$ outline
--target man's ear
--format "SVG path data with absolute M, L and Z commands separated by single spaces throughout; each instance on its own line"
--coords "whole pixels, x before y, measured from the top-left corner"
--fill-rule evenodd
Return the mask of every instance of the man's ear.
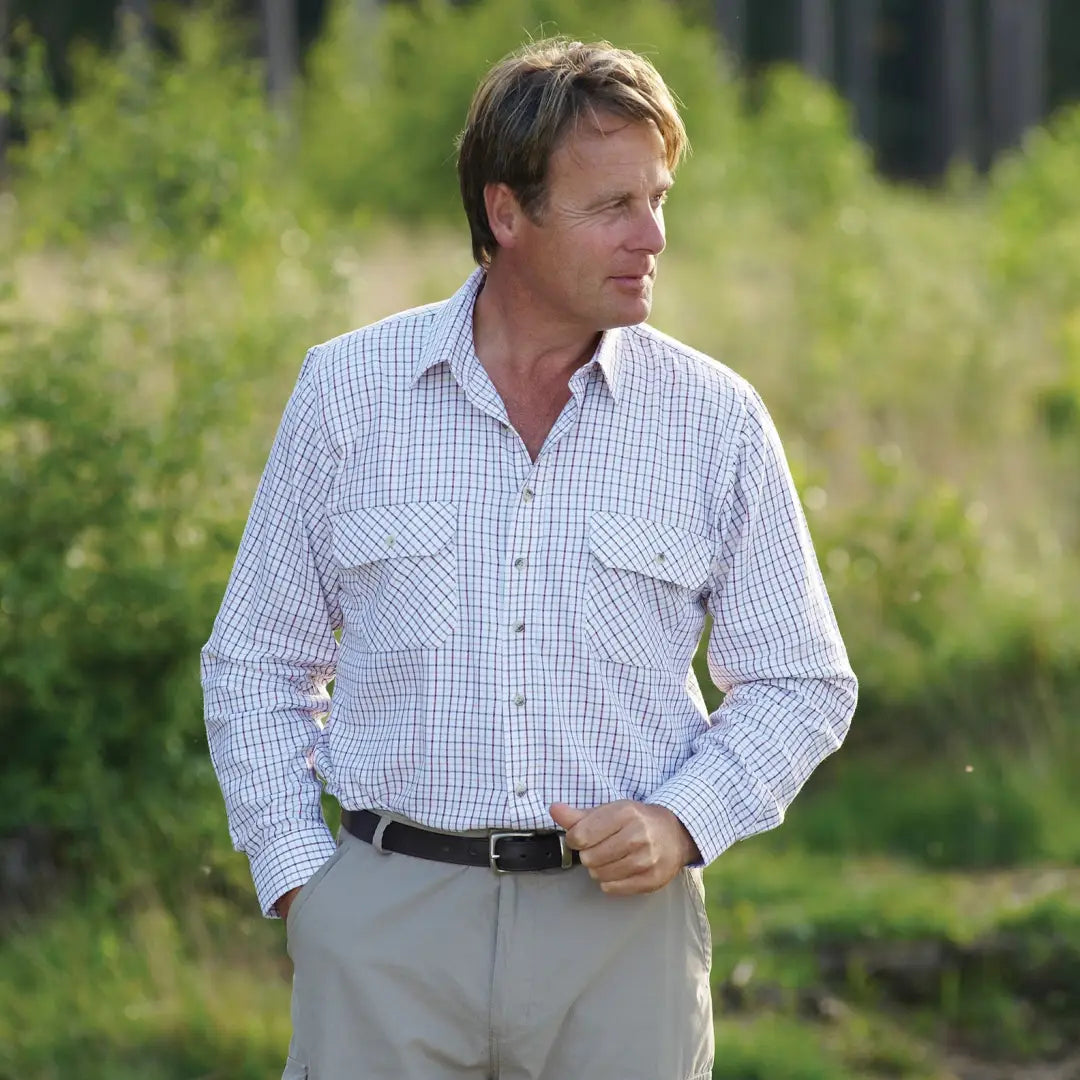
M 507 184 L 500 182 L 485 184 L 484 197 L 489 226 L 499 246 L 503 248 L 510 248 L 514 247 L 525 219 L 525 215 L 514 193 Z

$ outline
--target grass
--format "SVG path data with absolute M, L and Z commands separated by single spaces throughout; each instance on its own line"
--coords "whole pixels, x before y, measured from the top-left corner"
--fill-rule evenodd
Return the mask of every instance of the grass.
M 824 1023 L 837 1064 L 856 1069 L 869 1044 L 877 1054 L 923 1061 L 931 1071 L 915 1072 L 913 1063 L 883 1075 L 936 1076 L 952 1047 L 995 1061 L 1022 1062 L 1060 1056 L 1080 1035 L 1075 1018 L 1080 1007 L 1079 868 L 1054 865 L 994 871 L 941 871 L 890 858 L 814 854 L 794 849 L 779 835 L 750 840 L 730 851 L 710 870 L 708 899 L 715 943 L 714 978 L 722 1003 L 742 1017 L 777 1010 L 788 1020 L 808 1010 Z M 868 1025 L 882 1030 L 871 1040 L 857 1038 Z
M 1080 869 L 1057 866 L 980 872 L 941 871 L 886 857 L 858 857 L 801 851 L 782 841 L 782 831 L 731 848 L 707 873 L 707 897 L 715 944 L 713 973 L 717 1028 L 716 1078 L 732 1080 L 864 1080 L 897 1076 L 912 1080 L 958 1080 L 950 1063 L 961 1048 L 972 1059 L 1015 1062 L 1015 1078 L 1024 1077 L 1024 1063 L 1063 1054 L 1080 1015 Z M 8 921 L 0 948 L 0 1079 L 17 1080 L 245 1080 L 271 1076 L 281 1065 L 289 1031 L 289 969 L 279 924 L 260 919 L 252 902 L 243 907 L 213 896 L 195 894 L 174 912 L 153 895 L 120 911 L 92 898 L 82 905 L 64 901 L 46 915 Z
M 1001 216 L 999 182 L 937 194 L 845 180 L 844 121 L 829 135 L 808 86 L 790 86 L 789 108 L 703 138 L 673 194 L 653 324 L 734 367 L 761 390 L 783 438 L 864 696 L 847 747 L 817 771 L 782 829 L 736 846 L 709 869 L 707 893 L 715 939 L 717 1076 L 731 1080 L 1025 1080 L 1028 1065 L 1080 1044 L 1080 809 L 1077 804 L 1080 626 L 1078 541 L 1076 264 L 1068 247 L 1073 165 L 1067 146 L 1031 166 L 1011 215 Z M 296 202 L 294 173 L 274 177 L 272 203 L 250 141 L 261 117 L 262 86 L 235 92 L 235 75 L 205 47 L 159 93 L 149 142 L 140 116 L 99 90 L 70 130 L 70 156 L 44 149 L 36 174 L 0 199 L 0 379 L 43 360 L 87 372 L 87 399 L 115 395 L 116 418 L 187 454 L 161 490 L 155 468 L 133 474 L 139 514 L 122 518 L 153 551 L 198 550 L 200 573 L 173 581 L 178 560 L 160 557 L 176 625 L 188 625 L 188 597 L 220 587 L 285 400 L 307 346 L 404 308 L 446 297 L 472 268 L 464 228 L 411 230 Z M 120 871 L 56 898 L 48 911 L 0 920 L 0 1080 L 244 1080 L 278 1073 L 288 1036 L 289 971 L 279 927 L 255 916 L 243 861 L 228 854 L 208 796 L 168 820 L 125 801 L 147 857 L 95 849 L 94 858 Z M 84 682 L 19 722 L 20 748 L 57 736 L 80 767 L 99 751 L 98 664 Z M 118 761 L 112 780 L 143 779 L 149 791 L 208 768 L 201 736 L 180 748 L 176 726 L 160 734 L 161 760 Z M 411 152 L 439 145 L 421 112 L 458 89 L 429 73 L 386 116 L 409 135 L 384 161 L 425 163 Z M 433 25 L 425 47 L 455 79 L 496 42 Z M 342 130 L 369 131 L 349 122 L 349 81 L 329 81 L 326 153 L 305 160 L 366 163 L 340 151 Z M 194 671 L 183 686 L 154 684 L 154 655 L 123 657 L 122 680 L 154 700 L 197 699 Z M 32 476 L 44 433 L 18 420 L 0 433 L 0 458 Z M 78 231 L 100 205 L 90 187 L 153 219 L 125 231 Z M 36 542 L 13 557 L 12 581 L 41 582 L 32 610 L 55 611 L 54 574 L 37 572 Z M 100 784 L 61 780 L 44 797 L 85 810 Z M 15 755 L 13 778 L 35 793 L 49 771 Z M 115 626 L 126 625 L 146 591 L 138 583 L 116 597 Z M 58 213 L 69 250 L 33 248 Z M 58 462 L 56 488 L 66 493 L 79 451 Z M 13 821 L 29 820 L 13 781 L 6 806 Z M 59 514 L 45 532 L 64 537 L 83 527 Z M 715 102 L 719 88 L 702 81 L 689 104 Z M 99 423 L 88 422 L 87 456 L 103 443 Z M 1026 277 L 1008 274 L 1003 249 L 1027 267 Z M 62 427 L 77 431 L 80 412 L 70 401 Z M 10 670 L 22 671 L 22 654 L 9 643 Z M 201 884 L 181 902 L 182 883 L 197 875 Z M 224 207 L 216 233 L 205 214 Z M 351 172 L 340 185 L 352 207 Z
M 179 1080 L 183 1078 L 264 1078 L 280 1068 L 288 1038 L 288 989 L 286 961 L 278 952 L 272 928 L 250 914 L 229 912 L 230 935 L 222 931 L 222 913 L 206 898 L 178 919 L 154 900 L 127 911 L 110 911 L 93 903 L 86 909 L 67 904 L 41 921 L 11 926 L 0 950 L 3 989 L 0 1007 L 0 1077 L 48 1080 Z

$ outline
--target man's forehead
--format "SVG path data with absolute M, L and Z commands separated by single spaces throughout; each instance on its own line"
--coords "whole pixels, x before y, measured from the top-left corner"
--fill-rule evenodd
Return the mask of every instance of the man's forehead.
M 624 116 L 588 104 L 569 126 L 560 143 L 562 145 L 598 143 L 602 144 L 610 141 L 611 137 L 626 133 L 637 133 L 654 138 L 662 145 L 663 140 L 658 127 L 652 120 Z
M 671 179 L 666 150 L 658 128 L 649 120 L 639 120 L 591 110 L 581 116 L 566 133 L 552 155 L 552 164 L 561 163 L 571 169 L 594 170 L 598 167 L 616 170 L 622 167 L 634 169 L 643 165 L 655 165 L 667 181 Z

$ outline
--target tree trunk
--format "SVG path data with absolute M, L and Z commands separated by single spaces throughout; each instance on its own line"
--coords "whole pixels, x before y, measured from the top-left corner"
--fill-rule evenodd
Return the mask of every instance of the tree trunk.
M 955 161 L 962 160 L 974 163 L 975 157 L 974 41 L 971 0 L 940 0 L 933 10 L 934 21 L 933 34 L 934 46 L 928 76 L 932 81 L 930 98 L 936 123 L 929 164 L 932 173 L 941 174 Z
M 843 33 L 846 75 L 845 82 L 845 93 L 852 106 L 857 134 L 868 145 L 875 146 L 877 137 L 877 31 L 881 0 L 848 0 L 844 9 Z
M 150 0 L 120 0 L 117 12 L 117 20 L 122 41 L 126 44 L 136 41 L 146 42 L 149 38 L 151 22 L 150 15 Z
M 799 0 L 799 57 L 804 70 L 813 77 L 831 82 L 834 74 L 834 28 L 832 0 Z
M 275 106 L 286 110 L 290 107 L 299 58 L 296 0 L 262 0 L 265 51 L 267 63 L 267 82 L 270 99 Z
M 357 50 L 357 59 L 364 80 L 374 84 L 378 77 L 378 61 L 377 36 L 379 28 L 380 14 L 379 0 L 353 0 L 355 20 L 358 33 Z
M 1045 98 L 1046 17 L 1045 0 L 989 0 L 989 43 L 988 56 L 990 140 L 991 153 L 996 153 L 1019 145 L 1025 131 L 1042 120 Z
M 722 40 L 722 46 L 735 69 L 741 66 L 745 57 L 747 34 L 747 7 L 746 0 L 715 0 L 715 12 L 716 26 Z
M 10 11 L 10 0 L 0 0 L 0 98 L 5 97 L 9 91 L 5 74 L 9 43 Z M 0 107 L 0 179 L 6 175 L 6 150 L 9 121 L 7 108 Z

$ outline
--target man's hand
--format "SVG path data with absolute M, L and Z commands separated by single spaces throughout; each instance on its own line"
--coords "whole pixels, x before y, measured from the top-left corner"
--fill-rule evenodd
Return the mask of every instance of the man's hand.
M 296 887 L 283 894 L 277 901 L 275 905 L 275 909 L 282 920 L 286 920 L 288 915 L 289 910 L 295 897 L 300 890 L 300 887 Z
M 652 892 L 668 884 L 685 864 L 700 860 L 698 848 L 681 821 L 666 807 L 621 799 L 589 810 L 576 809 L 562 803 L 551 804 L 549 811 L 556 824 L 565 829 L 568 846 L 581 851 L 581 861 L 604 892 L 616 895 L 628 895 Z

